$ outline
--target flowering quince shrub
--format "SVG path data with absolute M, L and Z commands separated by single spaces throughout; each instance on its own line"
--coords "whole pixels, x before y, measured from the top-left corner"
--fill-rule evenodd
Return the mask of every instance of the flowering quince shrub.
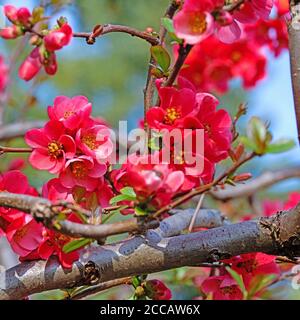
M 244 136 L 237 131 L 237 121 L 248 111 L 242 103 L 234 115 L 229 114 L 228 107 L 214 95 L 229 91 L 232 78 L 240 78 L 245 88 L 253 88 L 266 74 L 266 48 L 277 57 L 288 47 L 288 33 L 286 22 L 290 17 L 287 1 L 259 0 L 184 0 L 174 0 L 171 7 L 175 14 L 168 14 L 162 20 L 162 26 L 173 46 L 173 57 L 165 47 L 165 35 L 159 35 L 150 28 L 143 32 L 122 26 L 96 25 L 91 33 L 75 33 L 65 18 L 59 18 L 56 25 L 51 28 L 43 7 L 37 7 L 30 11 L 27 7 L 4 6 L 4 13 L 10 23 L 0 30 L 0 35 L 5 41 L 22 37 L 33 47 L 19 68 L 18 77 L 29 82 L 43 70 L 49 75 L 55 75 L 57 71 L 56 52 L 69 45 L 74 37 L 85 38 L 88 44 L 93 44 L 99 36 L 112 32 L 126 32 L 151 43 L 151 60 L 145 94 L 142 146 L 132 153 L 129 145 L 124 161 L 120 136 L 117 140 L 114 132 L 104 120 L 92 116 L 93 106 L 91 101 L 83 95 L 68 97 L 63 95 L 57 96 L 47 110 L 47 119 L 43 126 L 27 129 L 24 138 L 28 148 L 0 147 L 0 154 L 12 152 L 28 152 L 28 162 L 33 169 L 47 172 L 53 176 L 39 189 L 33 188 L 22 170 L 26 165 L 23 159 L 15 158 L 4 169 L 1 165 L 0 191 L 0 235 L 6 237 L 12 249 L 22 261 L 47 260 L 55 256 L 63 268 L 71 272 L 74 264 L 91 248 L 105 244 L 107 236 L 128 232 L 141 233 L 141 225 L 144 233 L 147 223 L 171 217 L 172 210 L 201 194 L 196 211 L 201 207 L 204 195 L 216 190 L 222 192 L 229 185 L 237 187 L 252 177 L 248 172 L 236 173 L 241 166 L 255 157 L 289 150 L 295 144 L 289 140 L 274 141 L 267 124 L 257 117 L 250 118 Z M 199 289 L 202 299 L 233 300 L 262 298 L 273 284 L 281 280 L 289 265 L 280 265 L 276 256 L 260 252 L 249 252 L 244 254 L 219 257 L 218 265 L 208 266 L 192 278 L 195 287 Z M 171 300 L 173 292 L 159 279 L 148 279 L 146 275 L 135 275 L 129 282 L 134 288 L 133 299 Z M 2 203 L 1 193 L 3 198 L 18 194 L 18 199 L 47 199 L 52 205 L 53 217 L 37 217 L 32 208 Z M 264 217 L 269 217 L 279 211 L 293 209 L 300 201 L 300 192 L 289 193 L 287 200 L 265 201 L 262 206 Z M 86 228 L 105 225 L 112 216 L 119 222 L 108 225 L 112 230 L 117 227 L 117 232 L 109 233 L 100 240 L 95 236 L 80 236 L 77 231 L 66 232 L 63 226 L 68 225 Z M 0 97 L 8 87 L 9 69 L 0 55 Z M 124 220 L 131 222 L 129 229 L 119 231 Z M 188 231 L 193 232 L 196 216 L 194 215 Z M 244 221 L 255 218 L 251 214 L 240 218 Z M 70 298 L 78 292 L 68 291 Z M 152 92 L 158 93 L 156 102 Z

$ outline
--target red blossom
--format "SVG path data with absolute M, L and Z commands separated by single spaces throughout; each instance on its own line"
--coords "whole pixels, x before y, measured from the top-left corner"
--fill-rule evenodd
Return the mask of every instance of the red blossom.
M 214 300 L 242 300 L 243 296 L 243 295 L 240 289 L 235 280 L 230 277 L 232 276 L 226 275 L 224 276 L 213 276 L 208 278 L 204 280 L 201 286 L 202 291 L 206 294 L 212 293 L 212 296 Z
M 63 170 L 67 159 L 70 159 L 74 157 L 76 150 L 75 142 L 71 136 L 65 134 L 65 129 L 61 122 L 53 120 L 47 123 L 44 128 L 40 129 L 33 129 L 27 132 L 25 136 L 25 139 L 28 145 L 32 147 L 33 149 L 29 159 L 31 165 L 37 169 L 43 170 L 47 170 L 51 173 L 55 174 Z
M 172 292 L 171 291 L 162 281 L 158 280 L 154 279 L 156 280 L 151 280 L 147 281 L 145 285 L 147 294 L 147 296 L 153 300 L 171 300 L 172 296 Z
M 76 96 L 72 98 L 67 97 L 63 96 L 60 96 L 54 99 L 54 105 L 48 107 L 48 113 L 50 120 L 54 120 L 59 121 L 65 126 L 65 128 L 73 132 L 81 126 L 84 121 L 88 120 L 92 110 L 92 106 L 89 102 L 87 98 L 83 96 Z
M 59 178 L 62 185 L 67 188 L 71 189 L 76 186 L 84 187 L 88 191 L 94 191 L 98 187 L 100 179 L 106 172 L 107 168 L 106 164 L 102 164 L 93 161 L 91 157 L 82 155 L 76 158 L 71 159 L 66 162 L 64 170 L 60 172 Z
M 56 29 L 50 32 L 49 34 L 45 36 L 44 41 L 45 46 L 46 50 L 50 51 L 51 52 L 59 50 L 70 43 L 71 39 L 72 39 L 73 33 L 72 29 L 68 23 L 64 23 L 59 29 Z
M 260 275 L 271 275 L 269 274 L 280 275 L 280 270 L 278 266 L 275 261 L 276 257 L 271 255 L 269 255 L 262 253 L 248 253 L 250 254 L 245 254 L 222 261 L 229 264 L 230 264 L 232 269 L 242 276 L 245 284 L 246 288 L 249 288 L 251 282 L 255 276 Z

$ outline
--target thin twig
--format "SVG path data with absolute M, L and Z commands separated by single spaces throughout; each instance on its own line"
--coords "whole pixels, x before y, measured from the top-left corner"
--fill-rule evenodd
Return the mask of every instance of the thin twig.
M 5 153 L 28 153 L 32 152 L 32 149 L 30 148 L 18 148 L 8 147 L 0 146 L 0 155 L 4 154 Z
M 77 32 L 73 33 L 73 37 L 78 38 L 84 38 L 88 40 L 92 37 L 94 39 L 103 35 L 110 33 L 120 32 L 121 33 L 126 33 L 132 36 L 145 40 L 151 44 L 152 45 L 158 45 L 160 41 L 159 41 L 158 37 L 153 36 L 150 32 L 140 31 L 136 29 L 127 26 L 119 25 L 107 24 L 105 24 L 101 26 L 102 28 L 101 32 L 94 37 L 94 36 L 93 32 Z
M 97 294 L 103 291 L 117 286 L 124 285 L 131 285 L 132 281 L 132 277 L 127 277 L 119 279 L 118 279 L 105 282 L 101 283 L 98 285 L 94 286 L 84 289 L 81 291 L 70 296 L 71 297 L 66 298 L 66 300 L 79 300 L 87 297 L 93 295 Z
M 164 82 L 164 86 L 172 86 L 172 85 L 175 81 L 186 59 L 188 55 L 193 47 L 192 45 L 180 45 L 179 51 L 178 53 L 178 57 L 176 61 L 172 71 L 169 77 L 165 83 Z
M 193 232 L 192 231 L 194 227 L 197 216 L 200 210 L 203 203 L 204 197 L 205 197 L 205 193 L 203 193 L 200 197 L 196 208 L 191 220 L 188 230 L 189 232 Z

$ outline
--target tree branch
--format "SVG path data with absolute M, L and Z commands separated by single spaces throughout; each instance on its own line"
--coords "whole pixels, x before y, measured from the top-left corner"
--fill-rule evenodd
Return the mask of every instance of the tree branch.
M 158 45 L 160 41 L 157 36 L 155 37 L 149 33 L 144 31 L 140 31 L 130 27 L 121 25 L 105 24 L 101 26 L 100 27 L 100 31 L 95 37 L 95 33 L 91 32 L 89 33 L 81 32 L 77 32 L 73 33 L 73 37 L 78 38 L 84 38 L 88 40 L 92 38 L 95 43 L 95 38 L 106 34 L 111 33 L 117 32 L 126 33 L 132 36 L 140 38 L 147 41 L 148 42 L 152 45 Z
M 268 254 L 285 255 L 291 257 L 300 255 L 300 204 L 295 209 L 279 213 L 269 218 L 265 218 L 228 225 L 208 230 L 163 239 L 155 230 L 148 231 L 144 236 L 139 236 L 111 245 L 107 245 L 91 249 L 82 253 L 81 261 L 74 264 L 72 270 L 63 270 L 55 258 L 45 261 L 36 261 L 23 263 L 0 274 L 0 299 L 19 299 L 34 293 L 60 288 L 69 288 L 84 285 L 93 285 L 119 278 L 148 273 L 152 273 L 184 266 L 196 266 L 202 263 L 210 263 L 241 254 L 253 252 L 263 252 Z
M 176 61 L 172 71 L 169 77 L 165 83 L 164 82 L 164 86 L 172 86 L 178 75 L 187 57 L 193 47 L 192 45 L 188 45 L 184 46 L 185 45 L 180 45 L 179 51 L 178 53 L 178 57 Z
M 0 126 L 0 141 L 7 140 L 15 138 L 24 136 L 27 131 L 34 128 L 40 128 L 44 126 L 46 122 L 42 121 L 33 121 L 31 122 L 26 122 L 10 124 L 4 126 Z
M 61 233 L 69 235 L 73 237 L 82 237 L 100 240 L 109 236 L 130 232 L 145 232 L 147 229 L 156 227 L 160 224 L 156 220 L 148 221 L 142 221 L 136 218 L 110 224 L 93 225 L 91 224 L 80 224 L 65 220 L 63 221 L 55 221 L 55 219 L 62 207 L 69 209 L 71 208 L 76 211 L 86 215 L 86 210 L 82 208 L 64 202 L 56 204 L 52 204 L 49 200 L 42 198 L 4 192 L 0 192 L 0 207 L 14 208 L 30 214 L 39 222 L 42 222 L 44 225 Z M 61 228 L 57 229 L 57 223 L 58 223 Z
M 7 153 L 31 153 L 32 151 L 32 149 L 30 148 L 16 148 L 10 147 L 0 146 L 0 155 Z
M 289 38 L 290 59 L 291 71 L 291 75 L 293 91 L 294 101 L 294 106 L 295 110 L 299 143 L 300 141 L 300 4 L 299 0 L 290 0 L 290 10 L 292 17 L 292 19 L 288 26 Z
M 221 189 L 216 191 L 210 191 L 210 193 L 215 199 L 225 201 L 236 198 L 243 197 L 248 197 L 256 193 L 260 190 L 271 186 L 279 182 L 292 178 L 300 178 L 300 168 L 289 168 L 278 171 L 271 171 L 263 173 L 262 175 L 252 180 L 247 182 L 247 184 L 235 186 L 226 186 L 225 189 Z

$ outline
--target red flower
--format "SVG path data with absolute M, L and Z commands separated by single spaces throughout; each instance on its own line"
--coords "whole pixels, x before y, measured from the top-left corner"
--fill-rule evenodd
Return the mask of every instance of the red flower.
M 202 291 L 206 294 L 212 293 L 214 301 L 215 300 L 241 300 L 243 299 L 243 295 L 239 287 L 235 281 L 235 280 L 230 277 L 232 276 L 226 275 L 224 276 L 216 276 L 210 277 L 204 280 L 201 286 Z
M 288 210 L 293 208 L 297 206 L 300 202 L 300 193 L 298 192 L 292 192 L 294 193 L 289 194 L 289 198 L 288 199 L 285 203 L 284 206 L 284 210 Z
M 180 75 L 186 78 L 194 84 L 198 91 L 207 92 L 217 91 L 224 94 L 229 88 L 229 81 L 236 77 L 240 77 L 243 81 L 244 88 L 251 88 L 260 80 L 265 76 L 266 68 L 266 57 L 260 53 L 260 46 L 254 42 L 250 44 L 248 40 L 240 40 L 231 45 L 220 42 L 216 37 L 210 37 L 193 48 L 186 61 L 187 66 L 180 71 Z
M 61 122 L 57 121 L 49 121 L 44 128 L 40 129 L 32 129 L 26 133 L 25 138 L 27 144 L 33 148 L 33 150 L 30 156 L 29 160 L 32 166 L 38 169 L 43 170 L 48 170 L 49 172 L 54 174 L 60 172 L 64 168 L 66 160 L 74 157 L 76 150 L 75 142 L 71 136 L 65 134 L 65 130 Z
M 101 164 L 94 162 L 92 157 L 86 156 L 79 156 L 79 157 L 68 160 L 65 165 L 65 169 L 60 173 L 59 178 L 62 185 L 67 188 L 71 189 L 76 186 L 84 187 L 88 191 L 93 191 L 97 188 L 100 181 L 99 180 L 106 172 L 107 168 L 105 164 Z
M 145 283 L 147 295 L 150 299 L 155 300 L 171 300 L 172 296 L 172 292 L 171 291 L 162 281 L 158 280 L 150 280 Z
M 194 88 L 192 84 L 188 83 L 188 81 L 182 78 L 178 78 L 178 83 L 181 89 L 177 89 L 173 87 L 159 87 L 158 90 L 161 102 L 159 107 L 154 107 L 150 109 L 147 113 L 147 122 L 151 128 L 160 129 L 166 128 L 170 130 L 179 125 L 182 121 L 187 115 L 195 113 L 197 105 L 196 102 L 196 93 Z
M 289 0 L 275 0 L 275 4 L 276 4 L 278 10 L 278 14 L 281 16 L 282 15 L 288 14 L 289 12 L 290 7 L 289 6 Z
M 42 193 L 43 197 L 44 197 L 52 201 L 62 200 L 66 200 L 67 201 L 72 202 L 73 200 L 72 196 L 69 193 L 69 189 L 61 185 L 59 178 L 55 178 L 50 180 L 45 184 L 43 186 Z
M 119 190 L 127 186 L 132 187 L 137 195 L 138 200 L 142 203 L 151 199 L 151 205 L 158 207 L 169 203 L 171 199 L 180 189 L 184 181 L 184 175 L 182 171 L 175 171 L 170 168 L 168 164 L 154 164 L 158 162 L 158 154 L 146 156 L 138 156 L 133 154 L 128 157 L 127 163 L 123 165 L 120 170 L 115 170 L 112 175 L 115 187 Z
M 92 157 L 101 163 L 105 163 L 109 158 L 113 152 L 114 146 L 110 138 L 110 129 L 103 125 L 95 125 L 87 127 L 80 128 L 76 134 L 76 143 L 78 147 L 84 154 Z
M 83 96 L 77 96 L 70 98 L 63 96 L 59 96 L 54 100 L 54 104 L 52 107 L 48 107 L 48 113 L 50 120 L 56 120 L 61 122 L 66 128 L 72 132 L 80 127 L 84 121 L 88 119 L 90 115 L 92 110 L 92 106 L 89 102 L 87 98 Z
M 36 249 L 37 249 L 39 245 L 43 238 L 42 234 L 43 230 L 43 226 L 39 224 L 29 215 L 24 213 L 17 218 L 12 221 L 5 231 L 6 231 L 6 236 L 12 248 L 15 253 L 22 257 L 26 256 Z
M 50 51 L 51 52 L 62 49 L 65 46 L 69 44 L 72 38 L 73 34 L 72 29 L 69 25 L 68 23 L 64 23 L 60 28 L 52 31 L 47 35 L 45 36 L 44 41 L 45 46 L 46 50 Z
M 232 125 L 232 121 L 228 112 L 223 109 L 217 110 L 216 108 L 219 102 L 214 96 L 207 94 L 198 94 L 198 105 L 199 103 L 198 113 L 194 116 L 186 117 L 183 122 L 183 126 L 186 128 L 197 129 L 205 129 L 204 144 L 204 156 L 214 163 L 218 162 L 226 158 L 231 145 L 232 137 L 231 129 Z
M 248 288 L 253 278 L 258 275 L 266 275 L 271 274 L 278 275 L 280 274 L 280 270 L 278 266 L 275 261 L 276 258 L 277 257 L 261 253 L 248 253 L 250 254 L 245 254 L 225 260 L 223 262 L 231 264 L 231 268 L 241 275 L 243 278 L 246 288 Z

